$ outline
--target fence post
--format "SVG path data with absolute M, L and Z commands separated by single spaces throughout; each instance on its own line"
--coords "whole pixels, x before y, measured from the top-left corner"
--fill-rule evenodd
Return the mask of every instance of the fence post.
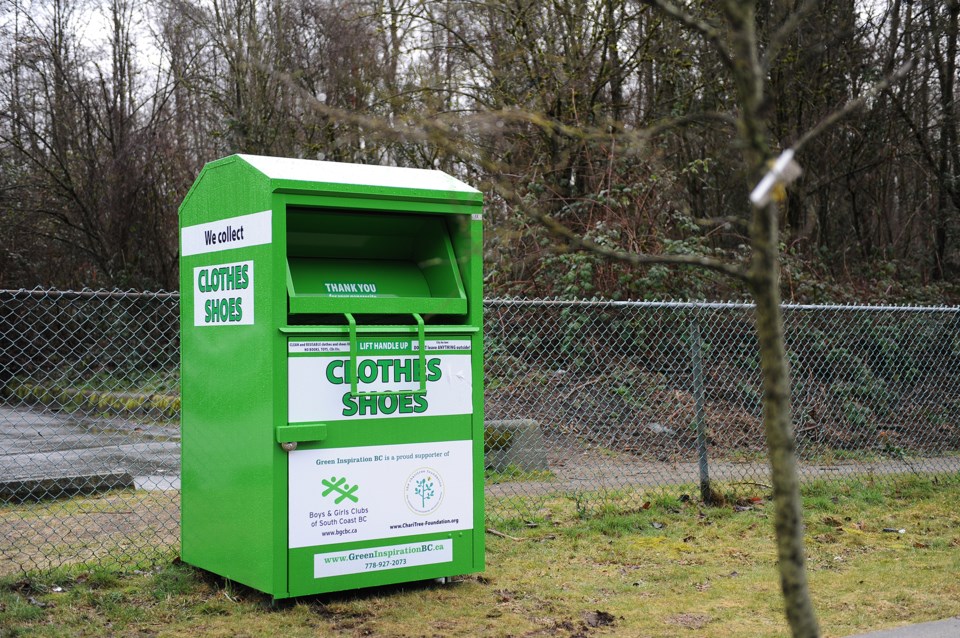
M 705 426 L 705 394 L 702 359 L 702 344 L 699 323 L 695 310 L 690 323 L 690 350 L 692 391 L 695 403 L 695 412 L 693 426 L 696 433 L 696 441 L 698 456 L 700 489 L 701 499 L 704 503 L 711 503 L 713 499 L 710 483 Z

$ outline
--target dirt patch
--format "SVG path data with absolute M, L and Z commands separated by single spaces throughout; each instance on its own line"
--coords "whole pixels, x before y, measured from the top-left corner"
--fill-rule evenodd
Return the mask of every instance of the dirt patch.
M 668 623 L 688 629 L 697 630 L 701 629 L 709 623 L 712 619 L 709 615 L 693 613 L 683 613 L 671 617 L 667 619 Z

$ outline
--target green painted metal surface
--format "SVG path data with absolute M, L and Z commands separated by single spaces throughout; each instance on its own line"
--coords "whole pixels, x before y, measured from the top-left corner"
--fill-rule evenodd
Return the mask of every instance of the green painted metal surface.
M 482 350 L 481 193 L 440 172 L 237 155 L 206 165 L 181 206 L 182 492 L 182 560 L 281 598 L 475 572 L 484 568 Z

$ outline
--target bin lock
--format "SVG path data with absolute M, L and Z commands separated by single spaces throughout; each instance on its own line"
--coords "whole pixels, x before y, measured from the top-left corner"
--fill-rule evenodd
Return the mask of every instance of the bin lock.
M 426 380 L 425 325 L 422 316 L 418 313 L 411 313 L 417 324 L 418 353 L 420 369 L 419 389 L 413 390 L 380 391 L 360 392 L 358 388 L 358 356 L 357 327 L 356 321 L 351 313 L 343 313 L 348 323 L 349 334 L 350 376 L 351 384 L 350 393 L 352 397 L 362 396 L 396 396 L 404 394 L 426 395 Z
M 299 443 L 318 442 L 325 440 L 327 436 L 327 425 L 323 423 L 306 423 L 302 424 L 298 424 L 279 426 L 276 429 L 276 440 L 284 451 L 291 452 L 296 450 Z

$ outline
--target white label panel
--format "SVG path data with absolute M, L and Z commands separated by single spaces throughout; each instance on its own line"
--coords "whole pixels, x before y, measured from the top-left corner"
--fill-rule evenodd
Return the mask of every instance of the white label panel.
M 434 564 L 453 561 L 453 539 L 445 539 L 436 541 L 379 547 L 314 555 L 314 577 L 319 578 Z
M 426 394 L 414 393 L 420 389 L 420 357 L 410 353 L 419 350 L 417 342 L 360 341 L 359 347 L 361 354 L 357 358 L 358 397 L 351 394 L 349 346 L 347 341 L 291 341 L 288 347 L 289 353 L 309 355 L 288 357 L 288 420 L 292 423 L 359 419 L 394 418 L 425 416 L 442 416 L 471 414 L 473 410 L 472 365 L 469 340 L 428 340 L 425 345 Z M 399 391 L 399 395 L 373 396 L 362 393 Z M 363 355 L 364 350 L 377 350 L 376 355 Z
M 188 256 L 238 248 L 242 248 L 272 243 L 272 211 L 267 210 L 260 212 L 207 223 L 184 227 L 181 231 L 181 255 Z
M 194 326 L 254 325 L 254 261 L 245 261 L 197 267 L 193 269 L 194 305 Z
M 472 441 L 464 440 L 411 444 L 304 450 L 296 450 L 288 454 L 289 498 L 289 547 L 294 548 L 469 529 L 473 527 Z

